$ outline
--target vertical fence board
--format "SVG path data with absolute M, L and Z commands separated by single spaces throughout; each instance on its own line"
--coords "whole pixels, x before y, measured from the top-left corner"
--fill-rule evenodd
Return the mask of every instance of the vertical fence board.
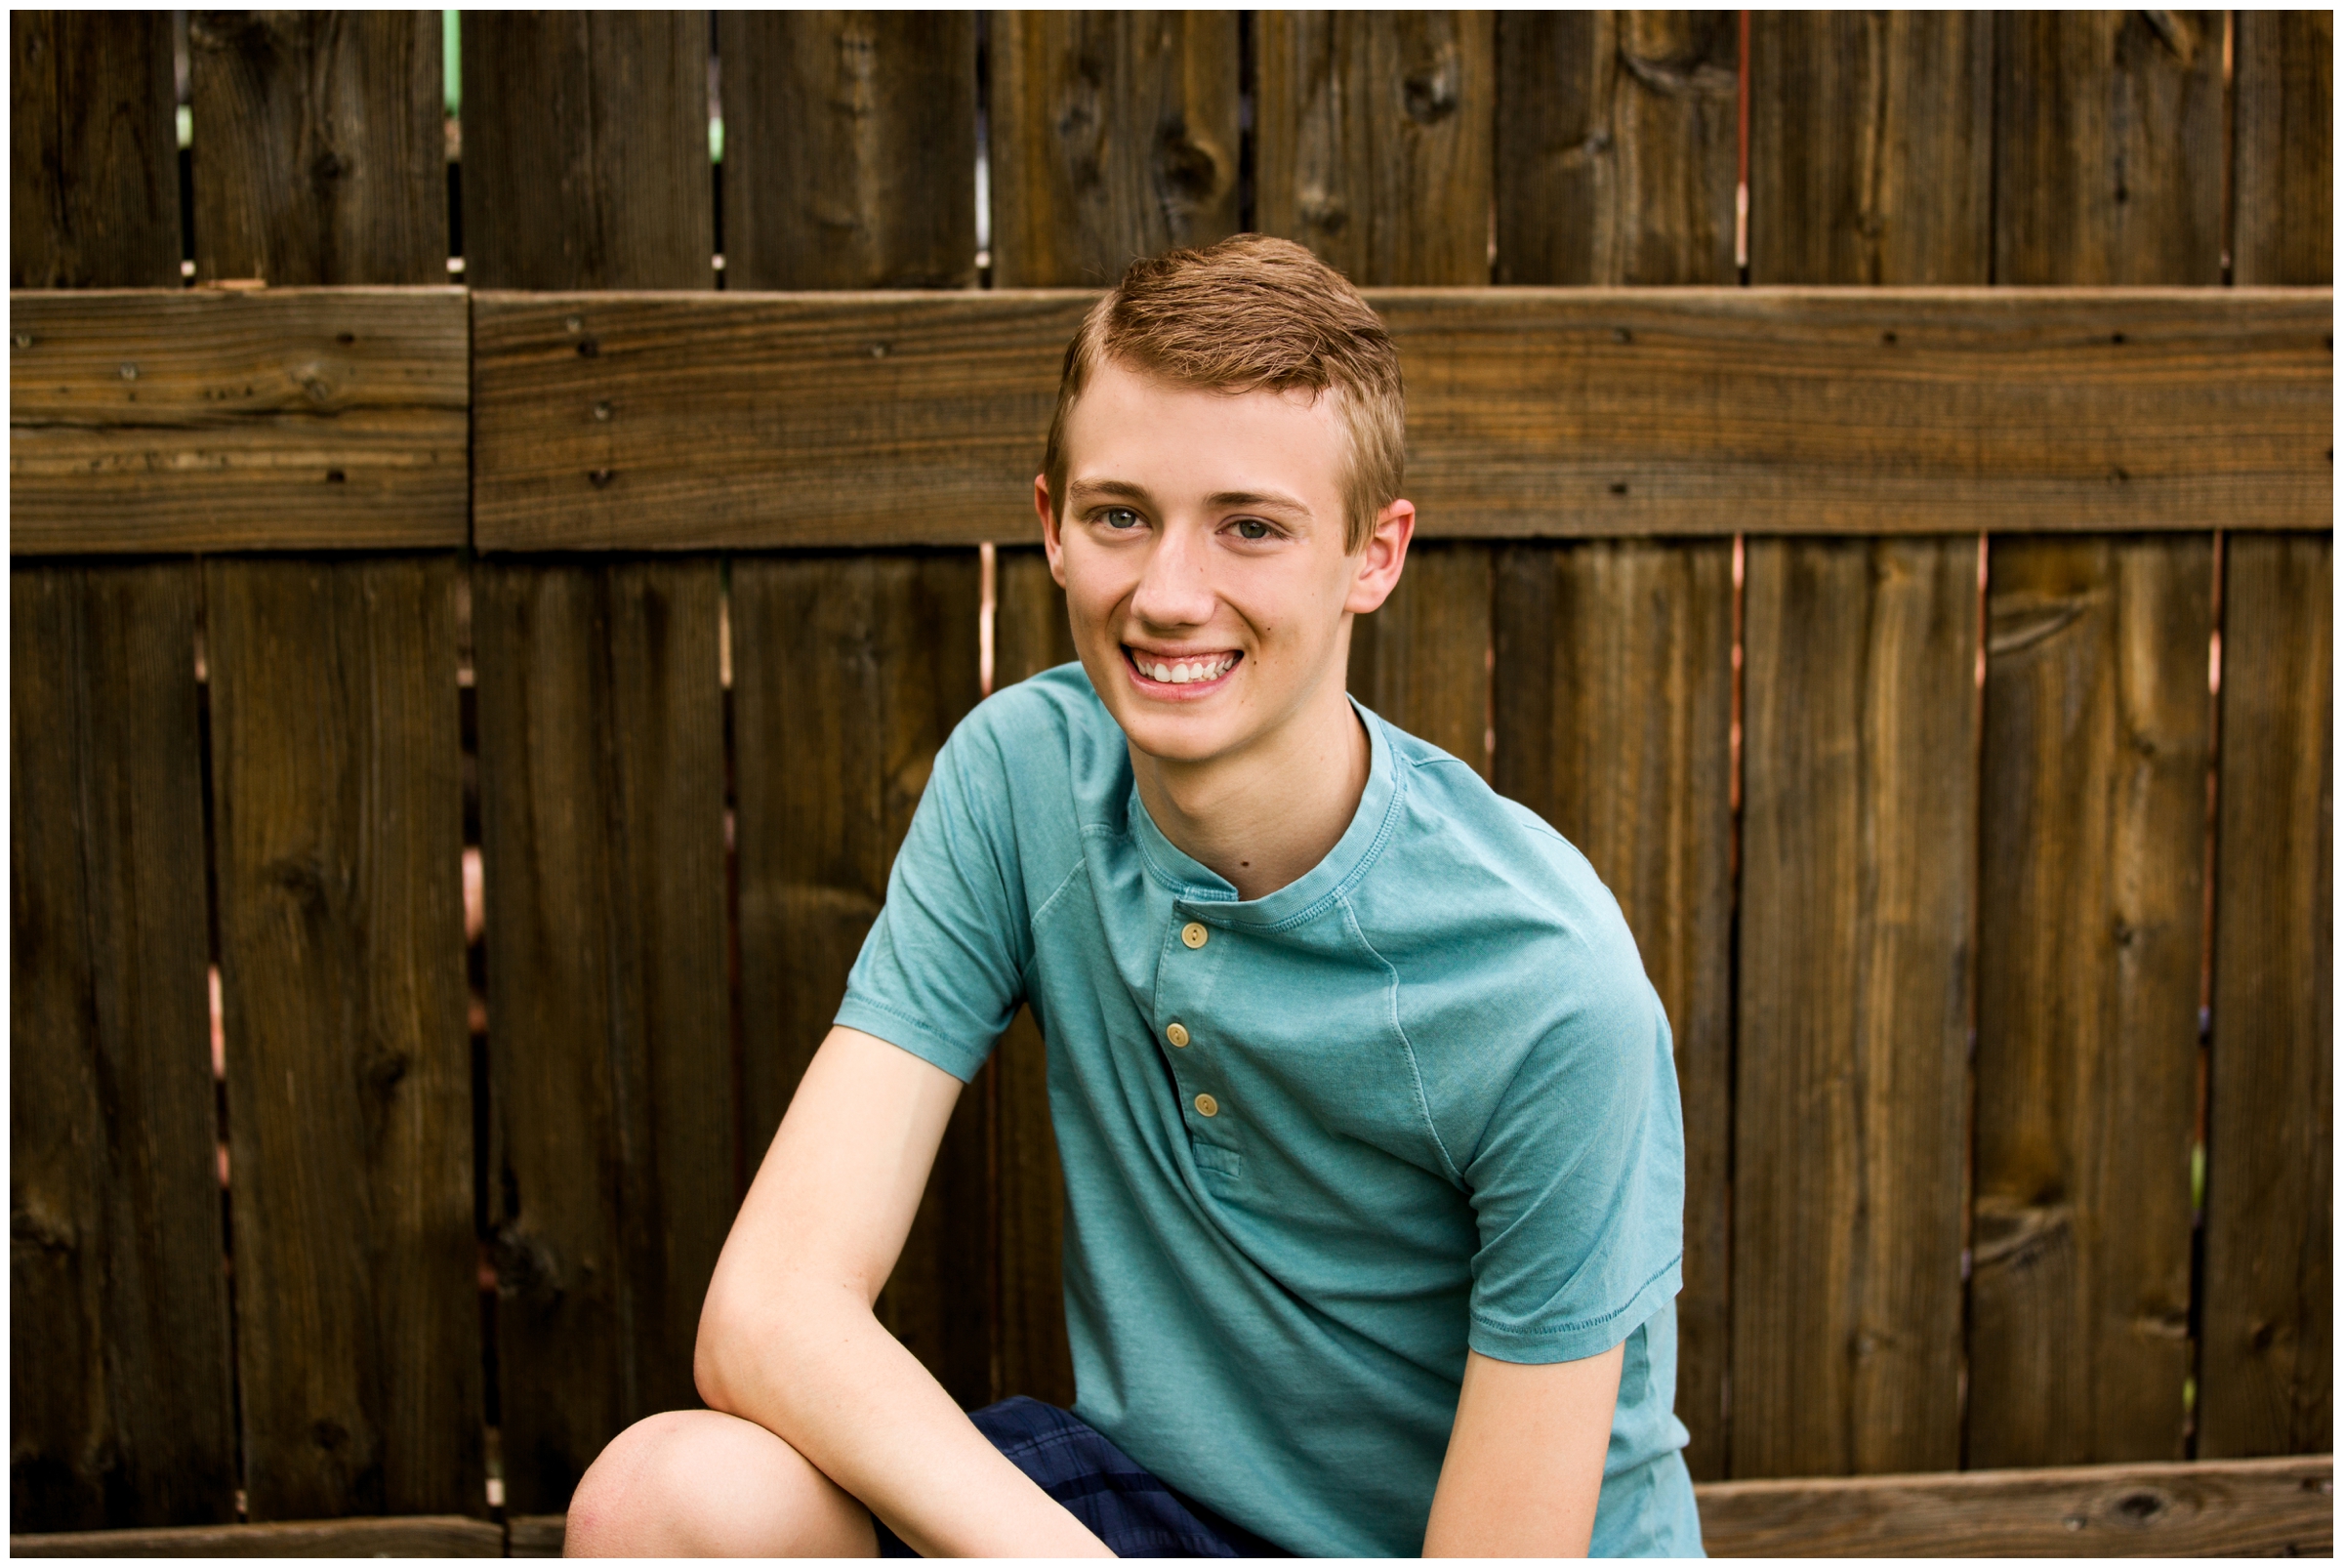
M 714 183 L 708 149 L 708 13 L 615 11 L 466 11 L 461 19 L 465 152 L 462 190 L 467 280 L 477 289 L 713 288 Z
M 1746 583 L 1746 731 L 1735 1196 L 1732 1466 L 1735 1476 L 1947 1469 L 1957 1464 L 1966 996 L 1974 894 L 1977 570 L 1973 540 L 1750 542 Z
M 202 150 L 192 163 L 197 273 L 204 279 L 259 277 L 273 285 L 446 283 L 447 180 L 441 116 L 444 89 L 439 18 L 430 12 L 198 12 L 190 14 L 191 111 Z
M 1492 549 L 1478 543 L 1427 542 L 1410 549 L 1400 583 L 1380 609 L 1354 619 L 1348 668 L 1348 686 L 1360 701 L 1402 729 L 1439 746 L 1489 776 Z
M 1305 244 L 1357 285 L 1484 284 L 1488 281 L 1496 77 L 1493 18 L 1486 12 L 1261 12 L 1258 17 L 1256 227 Z
M 1029 1009 L 1022 1010 L 996 1049 L 997 1182 L 1002 1364 L 999 1395 L 1024 1394 L 1068 1408 L 1076 1396 L 1064 1316 L 1062 1270 L 1064 1182 L 1050 1119 L 1046 1044 Z M 1000 552 L 997 582 L 995 690 L 1076 658 L 1064 599 L 1039 549 L 1010 549 Z
M 994 280 L 1002 286 L 1107 286 L 1131 260 L 1177 246 L 1206 245 L 1240 228 L 1239 23 L 1236 12 L 995 12 L 991 32 L 990 178 Z
M 1750 34 L 1749 264 L 1753 281 L 1921 285 L 1985 283 L 1991 263 L 1993 18 L 1977 12 L 1755 12 Z
M 1498 111 L 1495 116 L 1496 273 L 1498 283 L 1652 285 L 1731 282 L 1736 275 L 1734 220 L 1738 167 L 1738 40 L 1733 12 L 1507 11 L 1497 19 Z
M 722 734 L 718 659 L 718 574 L 710 559 L 589 566 L 482 564 L 473 574 L 491 1052 L 497 1134 L 492 1169 L 508 1504 L 516 1511 L 559 1511 L 582 1469 L 617 1430 L 642 1414 L 696 1403 L 690 1361 L 701 1300 L 734 1207 L 733 1115 L 725 964 Z
M 944 739 L 977 699 L 978 567 L 973 551 L 946 555 L 739 557 L 732 567 L 745 1073 L 750 1147 L 760 1152 L 769 1142 L 806 1063 L 831 1025 L 854 958 L 885 896 L 887 875 Z M 987 1093 L 981 1080 L 961 1097 L 902 1257 L 878 1304 L 880 1318 L 965 1407 L 985 1403 L 994 1383 Z
M 2195 1131 L 2198 987 L 2202 956 L 2204 789 L 2210 743 L 2205 659 L 2211 628 L 2211 543 L 2203 536 L 2163 539 L 2000 539 L 1993 547 L 1985 715 L 1968 1464 L 1993 1467 L 2182 1459 L 2192 1239 L 2189 1157 Z
M 2235 117 L 2234 278 L 2240 284 L 2325 285 L 2332 282 L 2332 218 L 2333 19 L 2331 11 L 2290 10 L 2236 12 Z
M 221 930 L 246 1481 L 254 1519 L 485 1511 L 461 895 L 461 775 L 453 560 L 214 561 L 206 574 Z
M 1687 1174 L 1676 1409 L 1692 1434 L 1686 1461 L 1703 1480 L 1722 1474 L 1726 1452 L 1727 1261 L 1730 1215 L 1732 827 L 1730 786 L 1732 607 L 1731 542 L 1720 540 L 1686 544 L 1653 541 L 1510 547 L 1496 567 L 1496 783 L 1500 792 L 1533 807 L 1584 852 L 1621 903 L 1670 1022 L 1684 1114 Z
M 2333 1062 L 2332 928 L 2332 539 L 2324 534 L 2230 537 L 2225 583 L 2211 1090 L 2199 1451 L 2204 1458 L 2326 1451 L 2332 1447 L 2332 1153 Z
M 1995 15 L 1994 281 L 2005 284 L 2219 284 L 2223 139 L 2222 22 L 2215 12 L 2028 11 Z
M 12 11 L 11 287 L 169 287 L 180 282 L 181 236 L 170 12 Z
M 722 169 L 726 284 L 751 289 L 966 287 L 975 281 L 975 26 L 971 13 L 743 11 L 722 13 L 719 23 L 725 137 Z
M 192 565 L 24 565 L 12 568 L 11 1370 L 12 1527 L 21 1531 L 193 1524 L 230 1520 L 237 1481 L 213 1093 L 207 1051 L 202 789 L 193 656 L 197 581 Z

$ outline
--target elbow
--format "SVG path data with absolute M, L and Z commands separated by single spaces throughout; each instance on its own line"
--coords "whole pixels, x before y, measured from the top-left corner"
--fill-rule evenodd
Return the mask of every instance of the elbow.
M 711 1410 L 738 1416 L 738 1368 L 742 1344 L 751 1337 L 741 1322 L 742 1313 L 719 1272 L 705 1300 L 695 1339 L 693 1361 L 694 1383 L 701 1399 Z

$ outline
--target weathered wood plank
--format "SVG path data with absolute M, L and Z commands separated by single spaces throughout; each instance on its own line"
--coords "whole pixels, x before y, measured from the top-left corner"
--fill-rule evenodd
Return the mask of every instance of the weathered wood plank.
M 1064 1182 L 1050 1117 L 1046 1043 L 1030 1011 L 1021 1009 L 994 1054 L 996 1173 L 999 1235 L 1001 1375 L 999 1396 L 1021 1394 L 1070 1408 L 1076 1395 L 1064 1312 L 1062 1269 Z M 995 690 L 1076 658 L 1063 592 L 1054 584 L 1040 549 L 1002 550 L 997 578 Z
M 1403 730 L 1439 746 L 1489 777 L 1494 734 L 1491 699 L 1493 559 L 1491 546 L 1470 542 L 1433 542 L 1411 548 L 1399 584 L 1381 608 L 1353 620 L 1347 685 L 1358 700 Z
M 448 248 L 446 149 L 441 120 L 444 87 L 439 18 L 421 11 L 310 11 L 303 12 L 193 12 L 188 22 L 192 122 L 202 151 L 191 160 L 197 278 L 264 279 L 272 286 L 323 284 L 445 284 Z
M 453 557 L 336 560 L 211 560 L 205 570 L 222 967 L 226 1044 L 243 1450 L 251 1518 L 313 1518 L 352 1513 L 485 1512 L 481 1384 L 461 887 L 462 805 Z
M 2009 11 L 1995 15 L 1994 280 L 2004 284 L 2217 284 L 2222 281 L 2223 84 L 2222 15 L 2203 11 Z
M 226 1295 L 204 994 L 206 952 L 202 789 L 193 655 L 198 592 L 191 564 L 18 566 L 11 576 L 11 1520 L 34 1531 L 232 1518 L 237 1478 Z
M 482 566 L 473 574 L 494 1135 L 491 1169 L 507 1499 L 516 1512 L 564 1507 L 578 1475 L 618 1429 L 649 1412 L 696 1404 L 690 1360 L 701 1301 L 735 1205 L 734 1112 L 725 970 L 723 737 L 719 677 L 717 563 L 684 561 L 576 566 L 539 563 Z
M 1485 12 L 1267 12 L 1258 14 L 1256 225 L 1260 231 L 1303 242 L 1357 285 L 1468 285 L 1488 282 L 1497 76 L 1492 14 Z
M 175 287 L 180 283 L 181 235 L 170 14 L 166 11 L 85 11 L 60 10 L 11 12 L 11 286 L 16 288 Z
M 999 287 L 1112 285 L 1131 260 L 1176 247 L 1208 244 L 1239 229 L 1239 18 L 1233 11 L 995 12 L 991 25 L 990 165 L 993 280 Z
M 978 563 L 974 553 L 735 559 L 732 568 L 738 813 L 738 866 L 748 1147 L 761 1155 L 843 997 L 847 972 L 885 897 L 888 872 L 944 739 L 977 699 Z M 879 1317 L 965 1407 L 988 1402 L 993 1379 L 991 1239 L 986 1170 L 988 1093 L 979 1083 L 962 1095 L 901 1259 L 879 1302 Z
M 1952 1468 L 1958 1462 L 1967 994 L 1975 902 L 1978 558 L 1975 540 L 1759 541 L 1748 544 L 1746 582 L 1745 775 L 1733 1268 L 1731 1471 L 1738 1477 Z
M 964 288 L 975 282 L 975 26 L 972 13 L 760 11 L 722 12 L 719 22 L 725 136 L 722 179 L 726 284 L 730 289 Z
M 1509 547 L 1497 559 L 1495 626 L 1496 788 L 1537 811 L 1587 855 L 1624 911 L 1671 1025 L 1685 1130 L 1684 1286 L 1678 1300 L 1677 1412 L 1692 1435 L 1686 1458 L 1697 1479 L 1725 1472 L 1732 1114 L 1732 552 L 1728 541 L 1624 541 L 1566 546 Z
M 2191 1280 L 2190 1151 L 2195 1133 L 2199 983 L 2203 953 L 2205 786 L 2212 714 L 2204 668 L 2212 630 L 2212 541 L 2202 535 L 2162 539 L 1998 540 L 1992 557 L 1984 742 L 1967 1463 L 1980 1467 L 2182 1458 Z
M 340 1519 L 195 1528 L 110 1531 L 66 1535 L 12 1535 L 10 1555 L 33 1557 L 495 1557 L 505 1555 L 505 1532 L 493 1523 L 457 1516 L 412 1516 L 381 1519 Z
M 467 279 L 475 288 L 714 288 L 714 181 L 708 146 L 708 13 L 701 11 L 473 11 L 462 17 L 464 141 L 462 215 Z
M 2332 282 L 2332 218 L 2333 19 L 2331 11 L 2292 10 L 2234 12 L 2236 34 L 2233 278 L 2239 284 L 2324 284 Z
M 1495 116 L 1496 283 L 1508 284 L 1674 285 L 1734 283 L 1739 39 L 1732 11 L 1505 11 L 1497 18 L 1498 110 Z
M 467 537 L 468 307 L 460 289 L 21 292 L 11 296 L 11 545 L 16 554 L 462 545 Z
M 1982 284 L 1992 280 L 1994 20 L 1990 14 L 1962 12 L 1805 11 L 1752 13 L 1750 22 L 1749 272 L 1753 282 L 1933 285 Z
M 1994 1470 L 1850 1479 L 1733 1482 L 1698 1488 L 1706 1547 L 1714 1556 L 2215 1556 L 2332 1554 L 2332 1460 L 2309 1460 L 2093 1466 L 2032 1470 Z
M 2326 527 L 2331 514 L 2331 294 L 2322 290 L 1523 290 L 1372 291 L 1399 346 L 1411 400 L 1409 487 L 1429 537 L 2151 529 Z M 982 295 L 479 296 L 475 300 L 475 527 L 483 550 L 974 543 L 1034 537 L 1027 499 L 1066 344 L 1090 295 L 1000 290 Z
M 2333 828 L 2332 540 L 2326 536 L 2230 537 L 2224 590 L 2214 982 L 2198 1452 L 2214 1457 L 2327 1450 L 2332 1432 Z

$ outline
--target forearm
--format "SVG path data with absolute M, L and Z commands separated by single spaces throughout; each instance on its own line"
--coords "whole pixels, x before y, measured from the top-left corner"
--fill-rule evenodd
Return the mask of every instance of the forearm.
M 701 1359 L 703 1393 L 715 1407 L 767 1427 L 859 1500 L 924 1556 L 1110 1555 L 1091 1533 L 991 1446 L 930 1374 L 878 1321 L 855 1290 L 800 1280 L 777 1292 L 767 1307 L 737 1315 L 705 1345 Z

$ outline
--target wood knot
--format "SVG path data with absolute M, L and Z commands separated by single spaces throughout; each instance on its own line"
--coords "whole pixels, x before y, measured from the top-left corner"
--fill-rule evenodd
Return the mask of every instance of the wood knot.
M 312 179 L 319 184 L 329 183 L 341 177 L 347 171 L 347 165 L 332 148 L 321 150 L 311 163 L 310 168 Z
M 606 468 L 598 468 L 587 472 L 588 482 L 596 488 L 605 488 L 613 481 L 615 475 L 613 470 Z
M 1312 185 L 1304 187 L 1298 194 L 1297 212 L 1304 226 L 1329 235 L 1337 234 L 1346 227 L 1348 219 L 1346 207 L 1340 197 L 1319 186 Z
M 1166 122 L 1158 134 L 1154 160 L 1158 188 L 1167 198 L 1198 206 L 1213 198 L 1224 186 L 1221 160 L 1214 151 L 1189 136 L 1183 119 L 1175 116 Z
M 1453 115 L 1458 109 L 1459 98 L 1459 74 L 1454 57 L 1444 52 L 1441 58 L 1409 73 L 1403 82 L 1403 103 L 1408 118 L 1419 124 L 1429 125 Z
M 311 1424 L 309 1433 L 311 1440 L 317 1447 L 330 1453 L 337 1452 L 348 1443 L 349 1434 L 347 1428 L 331 1419 L 320 1419 Z
M 2114 1511 L 2124 1523 L 2137 1527 L 2151 1524 L 2168 1510 L 2169 1503 L 2160 1493 L 2143 1489 L 2127 1493 L 2117 1499 L 2114 1506 Z
M 599 349 L 598 341 L 589 338 L 579 343 L 576 351 L 580 357 L 592 358 L 598 356 Z

